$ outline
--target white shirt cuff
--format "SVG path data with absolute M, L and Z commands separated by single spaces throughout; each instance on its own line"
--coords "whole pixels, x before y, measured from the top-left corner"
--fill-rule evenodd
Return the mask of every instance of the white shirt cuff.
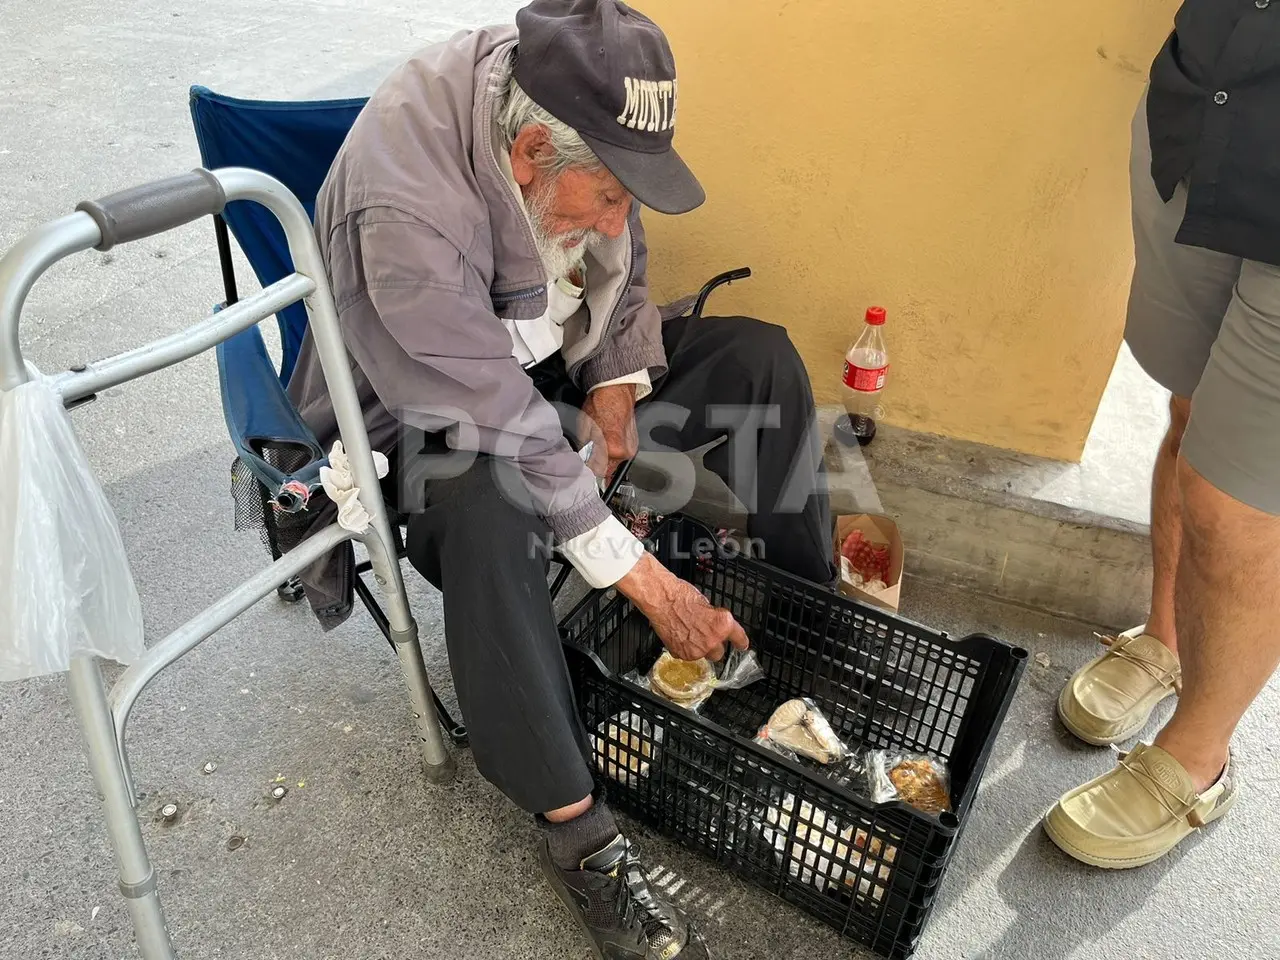
M 608 386 L 631 383 L 635 385 L 635 401 L 642 400 L 652 392 L 652 384 L 647 368 L 634 373 L 599 383 L 593 386 L 589 392 Z
M 644 553 L 644 546 L 617 518 L 611 516 L 593 529 L 560 544 L 560 550 L 593 589 L 603 589 L 612 586 L 632 569 Z

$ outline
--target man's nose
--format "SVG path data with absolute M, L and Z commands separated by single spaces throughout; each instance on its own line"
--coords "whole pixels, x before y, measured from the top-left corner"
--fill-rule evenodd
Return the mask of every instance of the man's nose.
M 610 239 L 615 239 L 621 235 L 625 227 L 631 206 L 631 198 L 627 197 L 622 203 L 611 206 L 597 221 L 595 228 Z

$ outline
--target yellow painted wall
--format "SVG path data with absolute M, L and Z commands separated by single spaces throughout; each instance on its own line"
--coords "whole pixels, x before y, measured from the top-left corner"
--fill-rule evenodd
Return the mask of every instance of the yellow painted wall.
M 747 264 L 755 277 L 715 294 L 714 312 L 741 312 L 787 324 L 809 367 L 820 402 L 835 402 L 843 354 L 868 304 L 886 305 L 892 368 L 885 402 L 888 422 L 1061 459 L 1078 459 L 1120 343 L 1132 254 L 1128 206 L 1128 129 L 1152 58 L 1169 31 L 1178 0 L 951 0 L 938 4 L 898 0 L 638 0 L 636 5 L 665 28 L 675 51 L 681 80 L 677 144 L 708 190 L 708 204 L 684 218 L 647 217 L 656 294 L 671 297 L 696 288 L 715 271 Z

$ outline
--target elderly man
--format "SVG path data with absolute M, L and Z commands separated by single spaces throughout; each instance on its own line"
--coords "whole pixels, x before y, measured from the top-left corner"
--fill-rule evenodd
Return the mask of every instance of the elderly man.
M 1172 393 L 1170 426 L 1156 462 L 1152 498 L 1153 592 L 1148 623 L 1108 642 L 1108 650 L 1073 676 L 1059 698 L 1058 713 L 1068 729 L 1091 745 L 1113 744 L 1140 734 L 1158 702 L 1177 694 L 1177 709 L 1151 744 L 1137 744 L 1114 769 L 1065 795 L 1047 815 L 1044 828 L 1061 849 L 1086 863 L 1109 868 L 1135 867 L 1162 857 L 1187 836 L 1227 813 L 1237 796 L 1238 780 L 1229 745 L 1238 722 L 1280 662 L 1280 308 L 1280 127 L 1280 4 L 1265 0 L 1184 0 L 1172 35 L 1153 64 L 1149 89 L 1134 118 L 1131 178 L 1136 260 L 1125 337 L 1142 368 Z
M 407 513 L 410 562 L 444 594 L 446 636 L 453 676 L 479 771 L 537 819 L 545 874 L 602 957 L 696 960 L 709 954 L 685 917 L 656 895 L 610 811 L 598 799 L 584 733 L 576 714 L 547 585 L 547 555 L 535 546 L 553 539 L 592 587 L 615 587 L 641 610 L 672 654 L 691 660 L 749 644 L 741 625 L 651 558 L 602 502 L 596 484 L 641 445 L 689 451 L 729 437 L 705 459 L 754 508 L 747 535 L 764 544 L 767 560 L 813 581 L 831 580 L 829 512 L 818 478 L 821 466 L 810 385 L 784 329 L 749 319 L 663 319 L 649 297 L 640 205 L 675 215 L 702 203 L 702 188 L 672 148 L 679 96 L 673 56 L 658 26 L 616 0 L 537 0 L 518 14 L 516 27 L 474 31 L 419 53 L 383 84 L 356 121 L 318 198 L 316 223 L 371 439 L 398 462 L 400 509 Z M 289 389 L 323 443 L 337 434 L 312 346 L 306 344 Z M 570 445 L 554 402 L 581 408 L 578 441 L 594 440 L 595 457 L 587 465 Z M 311 578 L 311 597 L 341 617 L 350 599 Z

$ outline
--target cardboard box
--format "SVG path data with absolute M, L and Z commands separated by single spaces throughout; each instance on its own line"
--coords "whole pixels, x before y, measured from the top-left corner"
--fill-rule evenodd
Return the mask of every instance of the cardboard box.
M 899 609 L 901 583 L 904 561 L 904 548 L 897 524 L 891 519 L 881 515 L 855 514 L 837 516 L 833 552 L 836 565 L 840 567 L 840 548 L 844 541 L 853 530 L 860 530 L 866 539 L 875 543 L 888 546 L 890 558 L 888 589 L 872 595 L 841 576 L 841 593 L 848 597 L 895 612 Z

